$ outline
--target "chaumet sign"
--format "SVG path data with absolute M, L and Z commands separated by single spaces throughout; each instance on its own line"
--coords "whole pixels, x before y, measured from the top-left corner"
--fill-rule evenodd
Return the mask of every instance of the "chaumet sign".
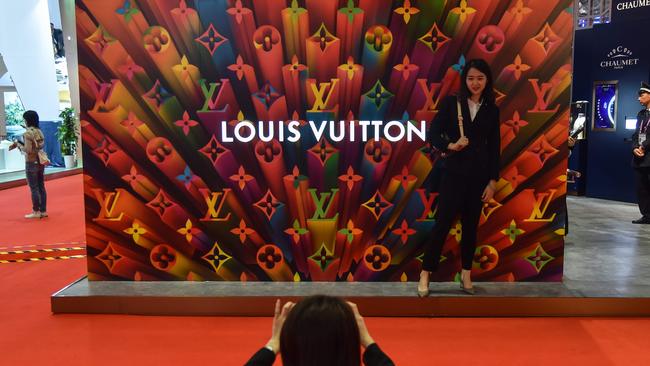
M 625 10 L 627 10 L 639 8 L 647 6 L 650 6 L 650 0 L 637 0 L 633 1 L 627 1 L 621 2 L 616 5 L 616 9 L 620 11 Z
M 622 69 L 627 66 L 633 66 L 638 64 L 639 58 L 633 58 L 632 52 L 629 48 L 622 46 L 617 46 L 610 51 L 607 55 L 607 59 L 600 62 L 600 67 L 603 68 Z

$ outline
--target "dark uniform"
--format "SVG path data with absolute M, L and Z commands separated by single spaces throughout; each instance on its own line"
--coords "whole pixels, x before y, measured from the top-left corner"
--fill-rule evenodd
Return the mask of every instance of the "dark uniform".
M 483 204 L 481 197 L 490 180 L 498 180 L 499 174 L 500 144 L 499 109 L 494 103 L 482 103 L 474 119 L 471 119 L 467 100 L 461 99 L 461 107 L 465 135 L 470 143 L 463 150 L 451 153 L 443 159 L 442 174 L 439 190 L 436 223 L 431 238 L 426 244 L 422 268 L 427 271 L 437 271 L 442 248 L 451 226 L 457 215 L 461 215 L 462 232 L 461 247 L 462 267 L 467 270 L 471 269 L 476 245 L 478 225 Z M 432 123 L 430 131 L 430 140 L 433 146 L 447 153 L 448 143 L 457 141 L 461 136 L 458 125 L 456 97 L 451 95 L 442 101 L 440 109 Z
M 638 205 L 642 216 L 640 219 L 632 221 L 635 223 L 644 224 L 650 224 L 650 140 L 648 135 L 650 122 L 650 110 L 644 108 L 637 115 L 636 129 L 632 137 L 633 149 L 641 147 L 645 150 L 645 154 L 642 158 L 633 154 L 632 166 L 635 171 L 637 186 Z M 638 94 L 646 93 L 650 93 L 650 85 L 643 82 Z

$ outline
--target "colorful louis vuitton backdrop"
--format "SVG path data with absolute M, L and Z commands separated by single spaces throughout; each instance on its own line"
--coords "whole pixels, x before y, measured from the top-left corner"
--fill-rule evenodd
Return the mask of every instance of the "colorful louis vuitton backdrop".
M 308 121 L 400 120 L 399 128 L 432 121 L 440 99 L 459 90 L 459 72 L 468 58 L 485 58 L 492 66 L 501 114 L 502 168 L 496 198 L 483 208 L 474 266 L 474 279 L 497 281 L 560 281 L 562 276 L 568 111 L 571 74 L 572 1 L 545 0 L 482 1 L 292 0 L 77 0 L 77 26 L 80 67 L 89 279 L 96 280 L 365 281 L 416 281 L 421 267 L 422 246 L 435 224 L 436 194 L 432 189 L 437 173 L 430 147 L 419 139 L 390 141 L 385 129 L 378 140 L 352 141 L 349 122 L 344 123 L 345 138 L 337 139 L 331 134 L 318 140 Z M 449 234 L 437 280 L 454 280 L 460 267 L 459 242 L 463 228 L 457 223 Z M 257 136 L 250 142 L 228 142 L 241 120 L 260 121 L 267 136 L 275 125 L 274 139 Z M 296 143 L 278 137 L 294 119 L 301 137 Z M 354 123 L 352 129 L 360 135 L 360 124 Z

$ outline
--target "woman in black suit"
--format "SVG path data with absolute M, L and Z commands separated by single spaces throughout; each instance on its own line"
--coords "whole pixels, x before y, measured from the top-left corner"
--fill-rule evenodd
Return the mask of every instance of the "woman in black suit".
M 461 72 L 461 87 L 458 96 L 451 96 L 444 99 L 430 129 L 430 139 L 433 146 L 447 154 L 443 161 L 442 174 L 439 190 L 436 224 L 430 239 L 426 244 L 418 288 L 418 296 L 423 297 L 428 295 L 430 273 L 437 270 L 443 245 L 456 216 L 460 215 L 462 227 L 461 252 L 462 267 L 460 286 L 463 291 L 469 294 L 474 294 L 471 278 L 471 271 L 476 244 L 478 225 L 483 204 L 493 198 L 499 173 L 500 145 L 499 110 L 495 103 L 491 71 L 487 63 L 480 58 L 468 61 Z M 461 107 L 463 135 L 461 133 L 457 109 L 457 101 Z

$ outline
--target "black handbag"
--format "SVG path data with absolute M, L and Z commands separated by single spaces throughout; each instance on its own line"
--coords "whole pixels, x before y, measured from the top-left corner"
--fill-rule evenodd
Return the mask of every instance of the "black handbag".
M 435 165 L 439 159 L 443 159 L 450 155 L 456 151 L 443 151 L 432 145 L 431 144 L 431 149 L 432 159 Z M 460 103 L 458 97 L 456 102 L 457 110 L 457 117 L 460 134 L 460 137 L 465 137 L 463 124 L 463 120 Z M 443 132 L 442 136 L 443 140 L 448 141 L 450 140 L 447 134 Z

